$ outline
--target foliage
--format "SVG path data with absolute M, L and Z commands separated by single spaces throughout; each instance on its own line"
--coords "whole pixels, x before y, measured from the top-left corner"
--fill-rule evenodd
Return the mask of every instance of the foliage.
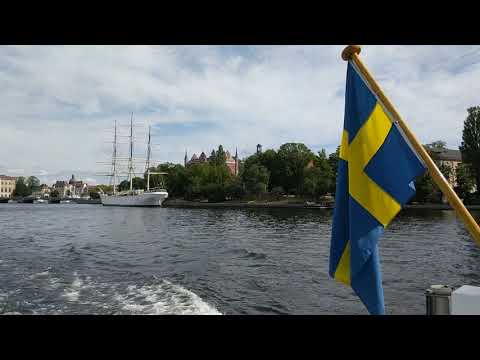
M 280 168 L 283 173 L 282 182 L 280 185 L 284 187 L 289 192 L 294 192 L 299 193 L 302 187 L 305 173 L 304 170 L 310 160 L 314 160 L 314 155 L 304 144 L 298 143 L 286 143 L 281 146 L 278 152 L 279 162 Z
M 113 185 L 105 185 L 101 184 L 96 186 L 96 191 L 100 193 L 110 194 L 113 193 Z
M 25 184 L 30 190 L 32 192 L 38 191 L 40 188 L 40 181 L 37 177 L 33 176 L 29 176 L 25 181 Z
M 30 195 L 33 193 L 32 192 L 29 186 L 26 184 L 25 179 L 24 177 L 18 177 L 16 181 L 16 184 L 15 189 L 13 193 L 13 196 L 25 197 Z
M 100 195 L 98 191 L 92 190 L 90 190 L 89 193 L 90 198 L 93 199 L 100 199 Z
M 134 190 L 145 189 L 146 184 L 145 179 L 138 177 L 134 177 L 132 180 L 132 187 Z M 118 186 L 119 191 L 125 191 L 130 189 L 130 181 L 128 180 L 123 180 Z
M 225 195 L 227 198 L 234 199 L 242 199 L 245 195 L 246 193 L 242 182 L 240 178 L 236 177 L 235 177 L 228 180 L 225 185 Z
M 462 142 L 460 148 L 462 155 L 463 162 L 469 164 L 474 175 L 477 191 L 478 192 L 480 185 L 480 106 L 476 106 L 467 109 L 468 115 L 464 122 L 464 127 L 462 135 Z
M 469 164 L 462 163 L 457 166 L 456 173 L 456 180 L 457 186 L 455 187 L 455 191 L 461 199 L 468 203 L 472 200 L 472 194 L 471 194 L 475 184 L 475 180 L 474 173 Z
M 51 198 L 55 199 L 59 198 L 59 194 L 60 195 L 58 190 L 56 189 L 55 189 L 51 191 L 50 196 Z
M 255 163 L 250 166 L 245 168 L 242 175 L 242 179 L 244 184 L 247 191 L 253 194 L 258 195 L 266 191 L 266 189 L 269 179 L 270 174 L 265 166 Z M 262 184 L 262 186 L 256 185 L 258 184 Z

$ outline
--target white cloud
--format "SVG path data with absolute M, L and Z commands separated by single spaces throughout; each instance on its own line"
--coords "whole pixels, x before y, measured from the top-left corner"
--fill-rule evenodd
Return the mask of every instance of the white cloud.
M 345 75 L 346 65 L 340 58 L 341 46 L 255 46 L 251 47 L 179 46 L 2 46 L 0 51 L 0 141 L 3 150 L 2 167 L 12 169 L 24 169 L 25 174 L 40 174 L 45 180 L 54 181 L 56 176 L 82 175 L 95 180 L 94 172 L 103 170 L 97 161 L 108 161 L 112 128 L 114 120 L 126 125 L 133 110 L 136 124 L 152 123 L 156 129 L 154 158 L 161 161 L 182 162 L 185 147 L 190 153 L 210 150 L 220 144 L 233 151 L 237 145 L 242 156 L 254 152 L 257 142 L 265 147 L 277 147 L 287 141 L 303 142 L 315 148 L 325 147 L 332 152 L 339 141 L 343 123 Z M 462 46 L 364 46 L 361 56 L 418 137 L 423 143 L 443 138 L 453 148 L 461 142 L 461 131 L 467 107 L 477 105 L 480 88 L 480 47 Z M 138 137 L 144 138 L 144 130 Z

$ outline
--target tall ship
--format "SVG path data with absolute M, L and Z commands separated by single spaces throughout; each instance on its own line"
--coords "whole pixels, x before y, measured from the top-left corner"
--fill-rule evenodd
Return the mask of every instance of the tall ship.
M 107 206 L 124 206 L 147 207 L 159 207 L 168 196 L 168 192 L 163 188 L 150 188 L 150 175 L 165 175 L 168 173 L 158 172 L 152 172 L 150 163 L 151 151 L 151 138 L 150 125 L 148 129 L 148 135 L 147 154 L 144 173 L 135 173 L 134 166 L 133 149 L 134 145 L 133 128 L 133 112 L 130 123 L 129 148 L 129 155 L 128 159 L 127 172 L 121 172 L 118 168 L 118 163 L 123 160 L 117 156 L 117 125 L 115 121 L 113 148 L 113 152 L 111 166 L 111 173 L 104 175 L 111 178 L 111 185 L 113 185 L 113 190 L 112 194 L 101 194 L 100 196 L 102 205 Z M 133 181 L 134 175 L 140 175 L 144 176 L 146 173 L 146 189 L 133 189 Z M 117 183 L 118 178 L 126 175 L 129 182 L 129 190 L 119 191 Z

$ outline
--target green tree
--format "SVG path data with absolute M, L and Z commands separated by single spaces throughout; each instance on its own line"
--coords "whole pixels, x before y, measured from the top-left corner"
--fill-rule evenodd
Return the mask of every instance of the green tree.
M 279 160 L 279 164 L 283 173 L 281 186 L 285 188 L 289 192 L 295 191 L 293 192 L 299 193 L 302 187 L 304 178 L 304 170 L 310 160 L 313 160 L 315 156 L 303 143 L 286 143 L 281 146 L 278 152 Z
M 145 189 L 146 187 L 146 182 L 144 178 L 138 177 L 134 177 L 132 180 L 132 188 L 135 189 Z
M 218 149 L 215 155 L 215 160 L 214 164 L 218 166 L 222 166 L 226 165 L 226 154 L 224 150 L 222 145 L 219 145 Z
M 465 202 L 469 202 L 471 199 L 471 192 L 474 187 L 475 183 L 475 177 L 473 172 L 469 164 L 462 163 L 457 166 L 456 173 L 456 185 L 455 190 L 459 197 L 465 201 Z
M 265 191 L 269 180 L 270 174 L 265 166 L 255 163 L 250 166 L 245 168 L 242 175 L 242 179 L 247 191 L 254 194 L 258 195 Z M 261 186 L 257 184 L 263 184 Z
M 122 180 L 118 186 L 118 190 L 121 191 L 125 191 L 130 189 L 130 182 L 127 180 L 123 180 L 123 182 Z
M 25 178 L 23 177 L 18 177 L 16 181 L 16 184 L 15 189 L 13 193 L 13 196 L 25 197 L 31 195 L 32 192 L 25 182 Z
M 51 191 L 50 196 L 50 197 L 54 199 L 58 199 L 59 197 L 59 191 L 56 189 L 55 189 Z
M 464 126 L 462 136 L 462 142 L 460 148 L 462 154 L 463 162 L 469 164 L 475 176 L 475 180 L 477 191 L 478 192 L 480 188 L 480 106 L 476 106 L 467 109 L 468 115 L 464 122 Z
M 330 168 L 332 172 L 332 178 L 331 187 L 329 191 L 333 194 L 335 194 L 336 190 L 336 181 L 338 174 L 338 165 L 340 149 L 340 146 L 338 146 L 335 152 L 330 154 L 328 158 L 328 162 L 330 166 Z
M 37 191 L 40 189 L 40 181 L 37 177 L 33 176 L 29 176 L 25 181 L 25 185 L 29 188 L 30 193 Z
M 89 193 L 90 198 L 93 199 L 100 199 L 100 193 L 99 195 L 98 191 L 94 190 L 90 190 Z
M 233 177 L 227 181 L 225 185 L 225 196 L 232 199 L 241 199 L 245 194 L 245 190 L 242 182 L 240 178 L 238 177 Z
M 302 189 L 302 194 L 317 199 L 331 191 L 332 187 L 332 183 L 334 180 L 333 172 L 327 158 L 325 150 L 322 149 L 315 158 L 313 163 L 314 167 L 306 167 L 304 170 L 304 181 Z

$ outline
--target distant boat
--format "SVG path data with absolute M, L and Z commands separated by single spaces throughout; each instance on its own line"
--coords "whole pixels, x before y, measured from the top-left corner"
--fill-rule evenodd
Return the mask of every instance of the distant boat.
M 60 199 L 56 198 L 50 198 L 48 201 L 49 204 L 58 204 L 60 203 Z
M 133 190 L 133 178 L 134 174 L 133 165 L 133 113 L 132 115 L 130 126 L 130 154 L 128 160 L 128 177 L 130 181 L 130 189 L 126 191 L 117 192 L 116 188 L 117 168 L 117 128 L 115 123 L 113 155 L 112 158 L 112 173 L 107 175 L 113 177 L 113 195 L 103 194 L 100 195 L 102 204 L 105 206 L 127 206 L 150 207 L 156 207 L 161 206 L 163 201 L 168 197 L 168 192 L 164 189 L 154 189 L 150 190 L 150 174 L 157 174 L 164 175 L 167 173 L 153 172 L 150 171 L 151 138 L 150 133 L 150 128 L 149 126 L 147 153 L 146 165 L 147 181 L 147 190 Z
M 79 199 L 74 199 L 74 202 L 78 204 L 102 204 L 101 199 L 96 199 L 88 198 L 90 199 L 82 198 L 77 198 Z
M 36 199 L 32 202 L 35 204 L 48 204 L 48 201 L 43 199 Z
M 18 203 L 18 201 L 16 200 L 11 199 L 7 201 L 9 202 L 7 203 Z
M 72 203 L 72 200 L 66 199 L 62 200 L 61 199 L 59 203 L 62 204 L 68 204 Z
M 25 199 L 24 197 L 21 201 L 21 203 L 33 203 L 35 199 L 32 197 L 26 197 Z

